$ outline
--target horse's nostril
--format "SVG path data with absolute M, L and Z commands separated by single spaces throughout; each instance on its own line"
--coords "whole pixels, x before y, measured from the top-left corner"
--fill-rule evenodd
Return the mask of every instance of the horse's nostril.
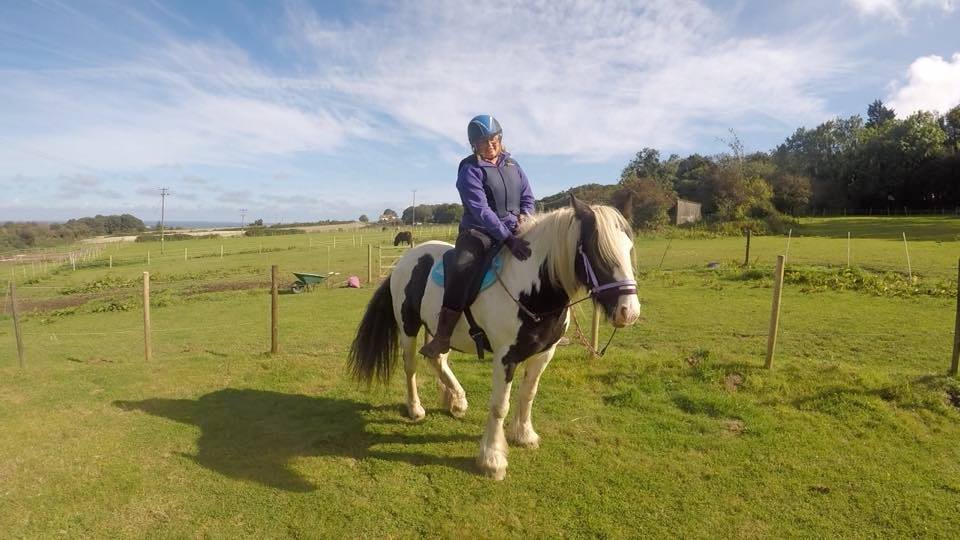
M 621 306 L 620 310 L 620 314 L 621 318 L 626 319 L 628 316 L 628 310 L 626 306 Z

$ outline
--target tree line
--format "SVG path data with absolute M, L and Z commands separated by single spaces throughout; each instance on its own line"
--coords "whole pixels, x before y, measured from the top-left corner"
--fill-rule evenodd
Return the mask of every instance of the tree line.
M 404 209 L 400 216 L 392 209 L 385 209 L 381 215 L 379 222 L 400 225 L 413 223 L 415 218 L 417 223 L 447 224 L 459 223 L 464 213 L 462 205 L 458 203 L 443 203 L 439 204 L 423 204 L 417 205 L 414 213 L 414 207 L 410 206 Z M 365 214 L 360 216 L 359 221 L 366 223 L 370 220 Z
M 0 228 L 0 249 L 23 249 L 35 247 L 44 247 L 71 242 L 85 238 L 104 235 L 135 234 L 142 232 L 146 229 L 144 222 L 130 214 L 88 217 L 71 219 L 64 223 L 20 222 L 5 222 Z
M 743 224 L 758 229 L 779 230 L 791 223 L 793 217 L 830 211 L 855 213 L 954 212 L 960 203 L 960 104 L 943 114 L 922 110 L 900 119 L 878 99 L 868 106 L 866 120 L 859 115 L 828 120 L 812 129 L 799 128 L 772 151 L 747 153 L 734 132 L 726 143 L 730 151 L 712 157 L 694 153 L 685 157 L 674 154 L 663 160 L 658 150 L 644 147 L 624 168 L 616 185 L 588 184 L 569 190 L 579 197 L 592 202 L 613 204 L 638 227 L 656 227 L 668 222 L 668 212 L 678 197 L 701 203 L 704 214 L 713 222 Z M 546 197 L 541 201 L 547 209 L 565 205 L 567 192 Z

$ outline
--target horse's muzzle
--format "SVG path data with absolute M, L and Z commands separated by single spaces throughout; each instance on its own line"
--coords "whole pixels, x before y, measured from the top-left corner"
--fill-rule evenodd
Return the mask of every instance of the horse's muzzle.
M 640 311 L 640 305 L 639 301 L 635 295 L 621 297 L 614 311 L 611 323 L 616 327 L 621 328 L 632 325 L 639 319 Z

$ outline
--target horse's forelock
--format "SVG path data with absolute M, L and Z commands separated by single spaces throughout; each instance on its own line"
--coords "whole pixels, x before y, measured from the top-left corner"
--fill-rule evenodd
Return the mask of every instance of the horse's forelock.
M 610 206 L 592 206 L 596 218 L 595 222 L 596 234 L 596 245 L 601 264 L 622 266 L 626 262 L 621 259 L 621 247 L 618 242 L 619 232 L 625 233 L 632 242 L 634 237 L 632 229 L 629 224 L 619 211 Z
M 590 205 L 593 212 L 592 219 L 582 220 L 577 218 L 573 208 L 565 207 L 532 217 L 522 225 L 519 233 L 529 241 L 535 251 L 549 254 L 545 259 L 549 276 L 554 284 L 563 288 L 569 295 L 578 292 L 584 287 L 576 277 L 574 261 L 577 255 L 576 248 L 583 238 L 589 238 L 589 245 L 585 246 L 596 264 L 611 270 L 624 263 L 621 253 L 622 247 L 618 242 L 619 232 L 623 230 L 632 240 L 633 236 L 630 226 L 619 212 L 611 207 L 600 205 Z

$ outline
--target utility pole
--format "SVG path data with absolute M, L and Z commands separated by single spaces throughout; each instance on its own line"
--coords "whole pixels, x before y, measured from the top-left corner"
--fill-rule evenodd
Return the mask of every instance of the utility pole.
M 240 209 L 241 219 L 241 230 L 244 230 L 245 216 L 248 211 L 247 209 L 243 208 Z
M 164 187 L 165 188 L 159 188 L 161 196 L 161 211 L 160 234 L 160 238 L 161 254 L 165 253 L 164 252 L 164 228 L 165 206 L 165 197 L 169 195 L 169 189 Z
M 411 226 L 414 227 L 416 222 L 415 220 L 416 212 L 416 189 L 414 189 L 413 191 L 412 189 L 413 196 L 412 217 Z

